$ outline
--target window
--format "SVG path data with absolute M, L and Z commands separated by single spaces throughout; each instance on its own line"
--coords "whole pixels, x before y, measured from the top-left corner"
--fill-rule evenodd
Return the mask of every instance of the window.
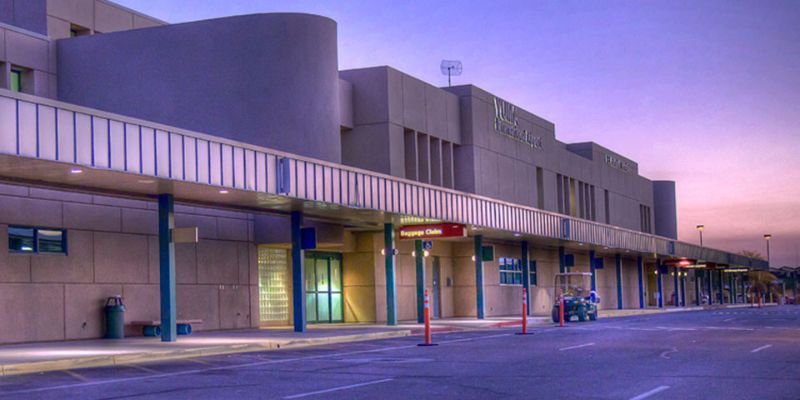
M 74 37 L 90 35 L 91 34 L 91 30 L 87 28 L 78 25 L 72 24 L 71 23 L 70 32 L 70 37 Z
M 12 69 L 10 75 L 10 79 L 9 90 L 17 92 L 22 92 L 23 89 L 22 84 L 23 72 L 20 70 Z
M 505 258 L 500 258 L 498 267 L 500 276 L 500 285 L 515 285 L 522 286 L 523 282 L 521 259 L 509 258 Z M 536 261 L 529 261 L 529 283 L 533 286 L 537 285 L 536 269 Z
M 651 214 L 650 207 L 645 205 L 640 205 L 640 225 L 641 231 L 647 233 L 651 233 L 652 229 L 651 224 Z
M 67 254 L 66 230 L 57 229 L 39 228 L 15 226 L 8 226 L 9 252 L 14 253 L 27 253 L 31 254 L 35 253 L 46 254 Z
M 557 175 L 556 184 L 557 198 L 558 207 L 557 209 L 559 213 L 564 213 L 564 207 L 563 184 L 563 180 L 562 175 L 558 174 Z
M 611 224 L 610 211 L 610 200 L 609 191 L 605 189 L 604 194 L 605 218 L 605 223 L 607 224 Z
M 536 170 L 537 197 L 537 208 L 544 210 L 544 183 L 543 170 L 541 167 L 537 167 Z
M 522 285 L 522 269 L 520 260 L 512 258 L 499 258 L 500 285 Z

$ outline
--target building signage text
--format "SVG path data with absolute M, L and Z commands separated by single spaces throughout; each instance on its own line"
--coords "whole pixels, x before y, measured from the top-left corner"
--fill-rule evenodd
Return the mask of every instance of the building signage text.
M 527 145 L 534 149 L 543 149 L 542 138 L 539 136 L 534 136 L 529 130 L 518 127 L 518 120 L 516 116 L 516 106 L 505 101 L 494 97 L 494 104 L 495 115 L 494 124 L 494 129 L 498 132 L 511 138 Z
M 399 239 L 429 239 L 453 237 L 467 237 L 467 231 L 465 225 L 455 224 L 436 224 L 434 225 L 422 225 L 404 226 L 399 229 Z
M 605 154 L 605 161 L 608 165 L 626 172 L 632 172 L 634 168 L 633 163 L 611 154 Z

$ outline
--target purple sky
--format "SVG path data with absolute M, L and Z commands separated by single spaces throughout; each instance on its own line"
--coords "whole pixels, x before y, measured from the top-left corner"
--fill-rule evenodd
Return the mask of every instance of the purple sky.
M 172 23 L 257 12 L 294 11 L 326 15 L 339 23 L 339 65 L 344 69 L 386 64 L 436 85 L 447 85 L 438 68 L 441 59 L 458 59 L 464 63 L 464 72 L 453 84 L 473 83 L 555 123 L 557 136 L 562 142 L 595 141 L 639 162 L 641 173 L 648 178 L 677 180 L 680 240 L 697 242 L 696 224 L 705 224 L 704 245 L 737 252 L 744 249 L 766 253 L 763 233 L 772 233 L 771 254 L 773 266 L 800 264 L 800 1 L 543 1 L 353 1 L 241 0 L 234 2 L 204 0 L 116 0 L 121 4 Z

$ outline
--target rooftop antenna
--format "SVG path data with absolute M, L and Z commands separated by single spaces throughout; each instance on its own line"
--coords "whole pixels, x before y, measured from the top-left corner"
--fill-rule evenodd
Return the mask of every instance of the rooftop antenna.
M 458 76 L 462 74 L 463 68 L 461 61 L 453 60 L 442 60 L 440 67 L 442 74 L 448 76 L 448 87 L 452 86 L 451 85 L 451 76 Z

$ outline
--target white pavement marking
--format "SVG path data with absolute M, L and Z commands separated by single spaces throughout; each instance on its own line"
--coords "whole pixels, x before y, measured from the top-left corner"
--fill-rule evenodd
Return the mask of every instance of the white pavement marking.
M 388 382 L 393 380 L 393 378 L 384 379 L 366 382 L 358 384 L 336 387 L 328 389 L 310 392 L 294 395 L 284 397 L 284 399 L 294 399 L 322 394 L 361 387 L 371 385 Z
M 362 350 L 348 352 L 324 354 L 311 356 L 267 360 L 249 363 L 222 366 L 197 369 L 135 377 L 112 379 L 97 381 L 91 381 L 83 383 L 59 385 L 53 386 L 19 390 L 5 393 L 6 395 L 41 392 L 82 387 L 97 386 L 107 384 L 141 381 L 146 380 L 188 375 L 212 371 L 229 370 L 267 365 L 272 364 L 288 363 L 298 361 L 321 359 L 340 356 L 374 353 L 405 349 L 420 348 L 415 344 L 409 345 L 386 347 L 376 349 Z M 450 340 L 437 343 L 442 344 L 490 339 L 505 336 L 510 336 L 513 334 L 499 334 Z
M 678 352 L 677 348 L 675 347 L 674 347 L 669 350 L 667 350 L 661 353 L 660 356 L 662 358 L 666 359 L 670 359 L 669 354 Z
M 666 390 L 670 388 L 669 386 L 660 386 L 656 388 L 649 391 L 636 396 L 630 399 L 631 400 L 641 400 L 649 397 Z
M 751 350 L 751 353 L 756 353 L 766 349 L 772 347 L 772 345 L 765 345 L 760 347 L 759 347 L 755 349 Z
M 561 348 L 560 347 L 559 351 L 562 351 L 574 349 L 586 347 L 595 345 L 594 341 L 590 343 L 589 343 Z
M 735 319 L 736 318 L 729 318 L 722 321 L 723 322 L 729 322 Z

